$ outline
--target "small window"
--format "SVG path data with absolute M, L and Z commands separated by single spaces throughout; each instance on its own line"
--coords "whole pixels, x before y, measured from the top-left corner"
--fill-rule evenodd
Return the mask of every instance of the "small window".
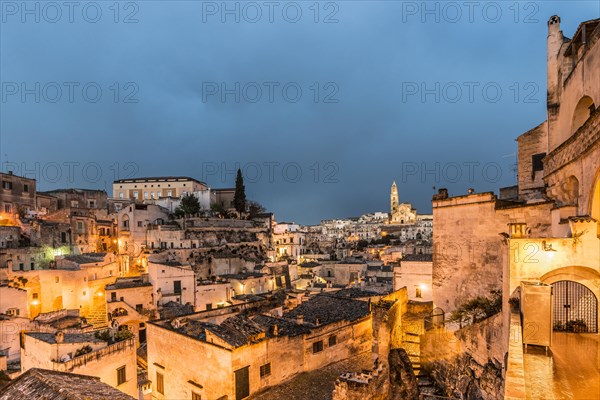
M 33 300 L 38 299 L 39 294 L 37 293 L 33 293 L 32 298 L 35 299 Z
M 415 297 L 417 298 L 421 298 L 422 296 L 422 292 L 421 288 L 416 288 L 416 290 Z
M 201 400 L 201 395 L 195 392 L 192 392 L 192 400 Z
M 10 213 L 12 212 L 11 209 L 11 205 L 9 204 L 5 204 L 5 211 L 6 213 Z
M 119 192 L 119 198 L 122 199 L 124 198 L 124 193 L 123 192 Z
M 117 299 L 117 293 L 115 292 L 111 292 L 111 301 L 116 301 Z
M 143 227 L 143 225 L 142 221 L 138 221 L 137 223 L 137 227 Z
M 117 385 L 120 385 L 126 382 L 126 368 L 127 367 L 123 366 L 117 369 Z
M 337 343 L 337 336 L 335 335 L 333 335 L 329 337 L 328 342 L 330 347 L 336 345 Z
M 55 278 L 55 283 L 59 283 L 60 281 L 60 279 L 57 275 Z
M 538 154 L 532 155 L 532 173 L 534 173 L 537 171 L 543 171 L 543 159 L 546 155 L 546 153 L 540 153 Z
M 323 351 L 323 341 L 318 341 L 313 343 L 313 353 L 318 353 L 322 351 Z
M 157 392 L 161 394 L 164 394 L 164 377 L 162 373 L 156 372 L 156 384 Z
M 271 373 L 271 363 L 268 363 L 261 366 L 260 367 L 260 376 L 261 378 L 269 376 Z
M 28 184 L 24 184 L 23 187 L 23 191 L 28 193 L 29 191 L 29 186 Z

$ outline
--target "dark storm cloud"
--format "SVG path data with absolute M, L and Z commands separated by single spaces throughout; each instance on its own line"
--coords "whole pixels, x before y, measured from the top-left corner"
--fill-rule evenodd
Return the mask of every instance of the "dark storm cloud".
M 276 213 L 277 219 L 313 223 L 323 218 L 344 217 L 388 208 L 389 184 L 397 179 L 401 201 L 412 201 L 422 212 L 429 212 L 433 187 L 449 187 L 452 193 L 465 193 L 467 186 L 486 191 L 513 184 L 514 138 L 544 120 L 546 20 L 553 14 L 561 15 L 563 32 L 569 37 L 581 21 L 599 17 L 598 2 L 482 2 L 470 18 L 462 2 L 427 2 L 429 9 L 439 8 L 438 17 L 422 12 L 423 2 L 321 2 L 316 16 L 313 2 L 293 3 L 303 11 L 297 23 L 291 2 L 278 3 L 271 23 L 265 3 L 226 3 L 229 9 L 240 8 L 239 24 L 235 15 L 221 13 L 224 2 L 160 1 L 122 2 L 117 16 L 111 2 L 81 2 L 70 23 L 65 9 L 56 23 L 46 21 L 56 16 L 40 2 L 40 22 L 20 8 L 23 2 L 2 2 L 0 65 L 3 96 L 0 124 L 2 168 L 37 175 L 42 190 L 67 186 L 111 188 L 112 179 L 134 175 L 188 175 L 203 179 L 215 187 L 232 186 L 236 165 L 247 172 L 247 192 Z M 97 23 L 80 12 L 89 3 L 97 5 L 103 14 Z M 103 96 L 95 103 L 81 91 L 87 83 L 89 91 L 99 87 Z M 230 90 L 240 83 L 239 103 L 231 93 L 221 99 L 221 85 Z M 40 82 L 39 103 L 32 93 L 22 96 L 20 83 L 35 93 L 35 83 Z M 256 23 L 247 22 L 257 16 L 248 4 L 260 6 L 263 15 Z M 63 87 L 62 97 L 53 104 L 54 88 L 49 82 Z M 72 103 L 63 84 L 75 82 Z M 492 11 L 497 5 L 503 14 L 495 23 Z M 456 5 L 463 15 L 458 19 L 448 4 Z M 493 90 L 499 86 L 503 95 L 496 100 Z M 300 88 L 303 94 L 296 102 L 294 89 Z M 20 92 L 9 96 L 16 83 Z M 424 96 L 421 89 L 434 91 Z

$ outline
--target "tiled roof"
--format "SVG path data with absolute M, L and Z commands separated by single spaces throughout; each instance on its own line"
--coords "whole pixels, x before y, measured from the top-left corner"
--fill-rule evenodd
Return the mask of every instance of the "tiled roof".
M 104 341 L 97 338 L 93 335 L 84 333 L 78 334 L 64 333 L 64 343 L 84 343 L 88 342 L 101 343 L 105 343 Z M 30 332 L 26 332 L 26 335 L 45 342 L 52 344 L 56 344 L 56 338 L 54 333 Z
M 401 261 L 421 261 L 425 262 L 428 261 L 432 261 L 432 254 L 407 254 L 402 257 Z
M 29 370 L 0 390 L 0 400 L 34 399 L 57 400 L 134 400 L 134 398 L 100 381 L 100 378 L 90 376 L 40 369 L 34 368 Z
M 305 323 L 316 324 L 318 318 L 320 326 L 341 321 L 354 321 L 370 315 L 369 305 L 367 302 L 323 294 L 319 294 L 298 306 L 292 310 L 284 314 L 284 318 L 290 318 L 295 319 L 302 314 Z
M 342 289 L 331 294 L 336 297 L 353 298 L 365 298 L 375 296 L 380 296 L 380 294 L 376 292 L 353 287 L 351 288 Z
M 252 320 L 260 325 L 264 328 L 267 333 L 268 338 L 274 336 L 273 330 L 273 326 L 277 325 L 278 329 L 278 336 L 296 336 L 310 333 L 310 328 L 304 325 L 299 324 L 293 321 L 283 319 L 269 316 L 267 315 L 262 314 L 255 316 Z
M 122 278 L 118 278 L 114 284 L 106 285 L 105 290 L 109 290 L 123 289 L 150 286 L 153 286 L 150 282 L 140 279 Z

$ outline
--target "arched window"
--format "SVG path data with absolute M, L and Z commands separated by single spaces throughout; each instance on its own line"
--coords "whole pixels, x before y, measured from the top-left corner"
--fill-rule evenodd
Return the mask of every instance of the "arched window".
M 573 116 L 572 122 L 571 133 L 574 133 L 585 123 L 595 110 L 596 107 L 592 99 L 588 96 L 583 96 L 579 101 L 574 111 Z

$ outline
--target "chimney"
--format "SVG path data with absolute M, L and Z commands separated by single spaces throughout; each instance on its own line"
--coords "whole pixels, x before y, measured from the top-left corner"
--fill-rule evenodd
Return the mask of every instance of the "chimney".
M 8 173 L 9 175 L 13 175 L 13 171 L 11 170 L 9 170 Z
M 560 25 L 561 20 L 559 16 L 555 15 L 549 18 L 548 25 L 547 50 L 547 100 L 548 106 L 554 106 L 558 105 L 559 90 L 558 79 L 559 72 L 558 55 L 564 40 Z
M 275 323 L 272 327 L 272 332 L 273 336 L 278 336 L 279 334 L 278 329 L 278 325 L 276 324 Z
M 304 316 L 302 315 L 298 315 L 297 318 L 297 323 L 301 325 L 305 324 L 304 323 Z
M 59 344 L 64 342 L 64 332 L 62 331 L 57 331 L 55 334 L 55 342 Z
M 473 194 L 475 193 L 475 189 L 473 188 L 468 188 L 467 193 L 469 195 Z
M 321 323 L 320 318 L 317 317 L 315 320 L 315 325 L 319 326 Z

